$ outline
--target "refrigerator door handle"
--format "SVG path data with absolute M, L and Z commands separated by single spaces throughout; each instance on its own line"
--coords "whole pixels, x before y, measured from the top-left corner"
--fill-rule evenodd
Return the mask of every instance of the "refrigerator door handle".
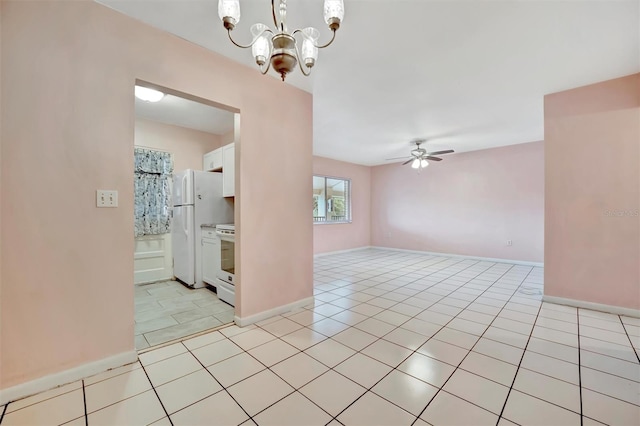
M 187 181 L 186 183 L 187 178 L 187 174 L 184 174 L 182 178 L 182 187 L 183 205 L 186 201 L 187 187 Z

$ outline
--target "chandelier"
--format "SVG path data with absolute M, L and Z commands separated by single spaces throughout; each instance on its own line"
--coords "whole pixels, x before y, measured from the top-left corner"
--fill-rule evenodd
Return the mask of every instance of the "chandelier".
M 240 20 L 240 7 L 239 0 L 219 0 L 218 13 L 232 43 L 243 49 L 250 48 L 257 64 L 262 74 L 266 74 L 272 66 L 284 81 L 288 73 L 292 72 L 297 64 L 304 75 L 308 76 L 318 57 L 318 50 L 327 47 L 334 41 L 336 32 L 339 28 L 344 16 L 344 5 L 343 0 L 324 0 L 324 19 L 332 33 L 331 39 L 325 45 L 318 45 L 319 31 L 312 27 L 296 30 L 289 32 L 286 21 L 287 5 L 286 0 L 271 0 L 272 17 L 275 27 L 275 31 L 261 23 L 256 23 L 251 28 L 253 39 L 249 45 L 242 45 L 233 40 L 231 33 Z M 301 48 L 298 47 L 301 40 Z M 295 35 L 299 35 L 298 40 Z

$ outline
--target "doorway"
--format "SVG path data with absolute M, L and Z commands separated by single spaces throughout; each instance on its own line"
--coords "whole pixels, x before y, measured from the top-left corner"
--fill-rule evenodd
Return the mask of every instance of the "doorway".
M 233 306 L 218 298 L 216 280 L 202 278 L 202 268 L 209 269 L 220 261 L 210 252 L 202 249 L 204 232 L 210 239 L 216 224 L 234 223 L 234 192 L 222 194 L 222 176 L 225 172 L 222 167 L 210 167 L 207 162 L 212 153 L 232 147 L 236 139 L 235 112 L 216 107 L 213 103 L 171 90 L 140 82 L 136 86 L 134 151 L 135 175 L 134 297 L 135 305 L 135 343 L 137 351 L 179 339 L 233 322 L 235 311 Z M 203 185 L 190 187 L 199 204 L 193 201 L 193 206 L 182 207 L 183 178 L 185 174 L 199 178 Z M 185 212 L 193 216 L 188 227 L 180 220 L 180 233 L 176 234 L 176 211 L 182 218 Z M 175 272 L 190 269 L 192 279 Z M 204 209 L 204 204 L 215 203 L 215 210 Z M 188 251 L 188 256 L 176 255 Z

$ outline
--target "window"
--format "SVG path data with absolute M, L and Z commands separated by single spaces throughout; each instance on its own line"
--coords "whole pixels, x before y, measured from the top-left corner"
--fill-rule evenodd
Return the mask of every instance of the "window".
M 351 222 L 350 193 L 351 189 L 350 187 L 351 181 L 348 179 L 335 178 L 322 176 L 313 176 L 313 213 L 314 223 L 346 223 Z

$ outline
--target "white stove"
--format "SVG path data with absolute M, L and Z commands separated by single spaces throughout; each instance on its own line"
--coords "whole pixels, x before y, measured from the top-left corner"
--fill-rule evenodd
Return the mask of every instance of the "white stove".
M 216 226 L 216 233 L 220 240 L 220 266 L 217 275 L 218 280 L 217 291 L 218 297 L 229 304 L 235 306 L 235 224 L 221 224 Z

